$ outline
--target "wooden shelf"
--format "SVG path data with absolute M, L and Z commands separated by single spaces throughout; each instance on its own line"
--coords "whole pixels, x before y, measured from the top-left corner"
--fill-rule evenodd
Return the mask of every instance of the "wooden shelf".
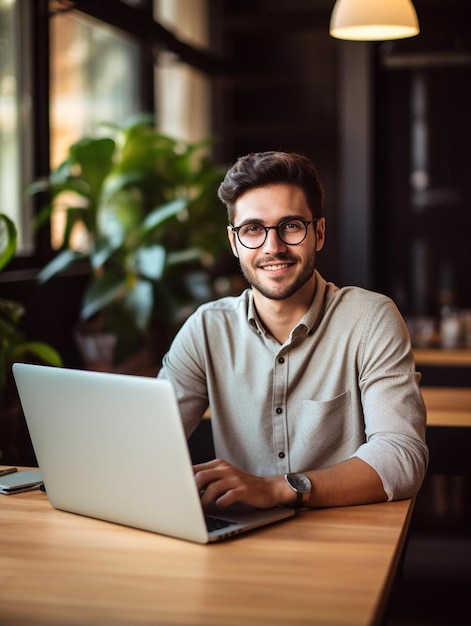
M 459 366 L 464 367 L 471 366 L 471 349 L 452 349 L 430 348 L 413 348 L 416 364 L 420 365 L 445 366 Z
M 444 426 L 467 427 L 471 427 L 471 388 L 422 387 L 421 391 L 427 410 L 427 422 L 429 426 Z

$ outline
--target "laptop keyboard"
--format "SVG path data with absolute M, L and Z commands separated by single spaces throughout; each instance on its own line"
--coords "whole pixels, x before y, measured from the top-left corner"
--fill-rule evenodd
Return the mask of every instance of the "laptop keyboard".
M 215 517 L 209 515 L 205 515 L 206 524 L 209 532 L 222 529 L 235 524 L 235 523 L 228 520 Z

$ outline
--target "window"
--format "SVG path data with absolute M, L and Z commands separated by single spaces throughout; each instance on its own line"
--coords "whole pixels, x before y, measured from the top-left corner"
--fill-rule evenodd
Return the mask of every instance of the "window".
M 139 77 L 139 45 L 119 30 L 77 12 L 56 14 L 51 21 L 51 76 L 50 97 L 51 119 L 51 166 L 56 167 L 64 158 L 68 146 L 79 137 L 87 133 L 95 133 L 100 123 L 105 122 L 121 123 L 132 114 L 140 111 L 138 75 Z
M 51 80 L 50 87 L 50 164 L 52 168 L 56 167 L 66 158 L 68 147 L 79 138 L 85 135 L 96 135 L 102 122 L 122 124 L 130 115 L 140 111 L 139 58 L 139 46 L 133 39 L 119 30 L 90 17 L 73 11 L 69 13 L 58 13 L 51 19 L 50 30 Z M 58 204 L 54 210 L 51 222 L 51 246 L 56 249 L 62 244 L 62 223 L 65 215 Z
M 157 125 L 163 133 L 188 141 L 198 141 L 210 136 L 210 98 L 209 77 L 185 63 L 170 52 L 159 52 L 156 74 Z M 155 19 L 171 31 L 180 39 L 200 49 L 205 49 L 208 42 L 206 0 L 158 0 Z
M 65 159 L 68 146 L 83 134 L 96 132 L 101 122 L 121 123 L 132 114 L 153 110 L 156 101 L 156 123 L 162 132 L 188 141 L 196 141 L 210 136 L 209 83 L 212 61 L 207 53 L 207 13 L 206 0 L 108 0 L 107 4 L 62 0 L 0 0 L 0 209 L 12 217 L 19 230 L 19 250 L 24 257 L 21 268 L 42 263 L 49 254 L 51 241 L 41 233 L 39 242 L 33 227 L 33 203 L 24 193 L 25 186 L 50 167 L 55 167 Z M 53 226 L 51 237 L 53 247 L 61 245 L 54 233 L 61 230 Z M 152 19 L 153 4 L 155 8 L 155 23 Z
M 27 81 L 25 60 L 28 54 L 29 37 L 23 37 L 26 25 L 25 16 L 20 10 L 19 2 L 12 0 L 0 0 L 0 210 L 8 215 L 16 224 L 18 231 L 18 250 L 22 253 L 30 252 L 32 247 L 31 218 L 30 204 L 24 201 L 22 190 L 32 172 L 32 165 L 26 155 L 32 154 L 30 108 L 31 98 L 27 90 Z

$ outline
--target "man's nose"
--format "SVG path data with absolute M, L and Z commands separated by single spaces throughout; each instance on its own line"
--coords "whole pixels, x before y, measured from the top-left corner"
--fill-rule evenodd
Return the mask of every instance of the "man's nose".
M 282 250 L 286 250 L 287 246 L 280 238 L 276 228 L 270 228 L 267 232 L 267 236 L 265 242 L 263 246 L 263 251 L 268 254 L 273 254 Z

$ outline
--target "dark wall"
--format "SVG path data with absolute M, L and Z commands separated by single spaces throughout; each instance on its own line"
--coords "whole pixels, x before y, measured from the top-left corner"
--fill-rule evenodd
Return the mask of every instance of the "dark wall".
M 471 159 L 471 58 L 471 2 L 451 2 L 439 10 L 438 3 L 416 3 L 422 30 L 418 38 L 380 45 L 378 49 L 376 104 L 377 125 L 376 144 L 377 163 L 376 206 L 376 237 L 379 244 L 376 248 L 376 283 L 379 289 L 392 295 L 406 314 L 436 315 L 444 298 L 452 298 L 458 307 L 471 307 L 471 247 L 467 239 L 471 228 L 471 211 L 469 205 L 469 191 Z
M 5 272 L 0 275 L 0 283 L 1 297 L 21 302 L 25 309 L 25 314 L 20 323 L 20 327 L 29 340 L 43 341 L 49 344 L 59 352 L 66 365 L 73 367 L 82 365 L 73 337 L 73 331 L 79 318 L 80 304 L 81 295 L 89 276 L 82 274 L 70 274 L 56 278 L 48 283 L 41 285 L 37 282 L 34 271 L 27 271 Z
M 241 2 L 215 0 L 210 2 L 212 40 L 232 67 L 232 72 L 215 81 L 213 110 L 215 123 L 214 132 L 218 140 L 218 158 L 228 165 L 240 156 L 252 151 L 275 150 L 297 151 L 310 157 L 317 167 L 326 192 L 327 244 L 319 258 L 319 266 L 329 279 L 336 280 L 339 272 L 337 233 L 338 177 L 338 45 L 328 34 L 331 2 L 266 2 L 259 0 Z

